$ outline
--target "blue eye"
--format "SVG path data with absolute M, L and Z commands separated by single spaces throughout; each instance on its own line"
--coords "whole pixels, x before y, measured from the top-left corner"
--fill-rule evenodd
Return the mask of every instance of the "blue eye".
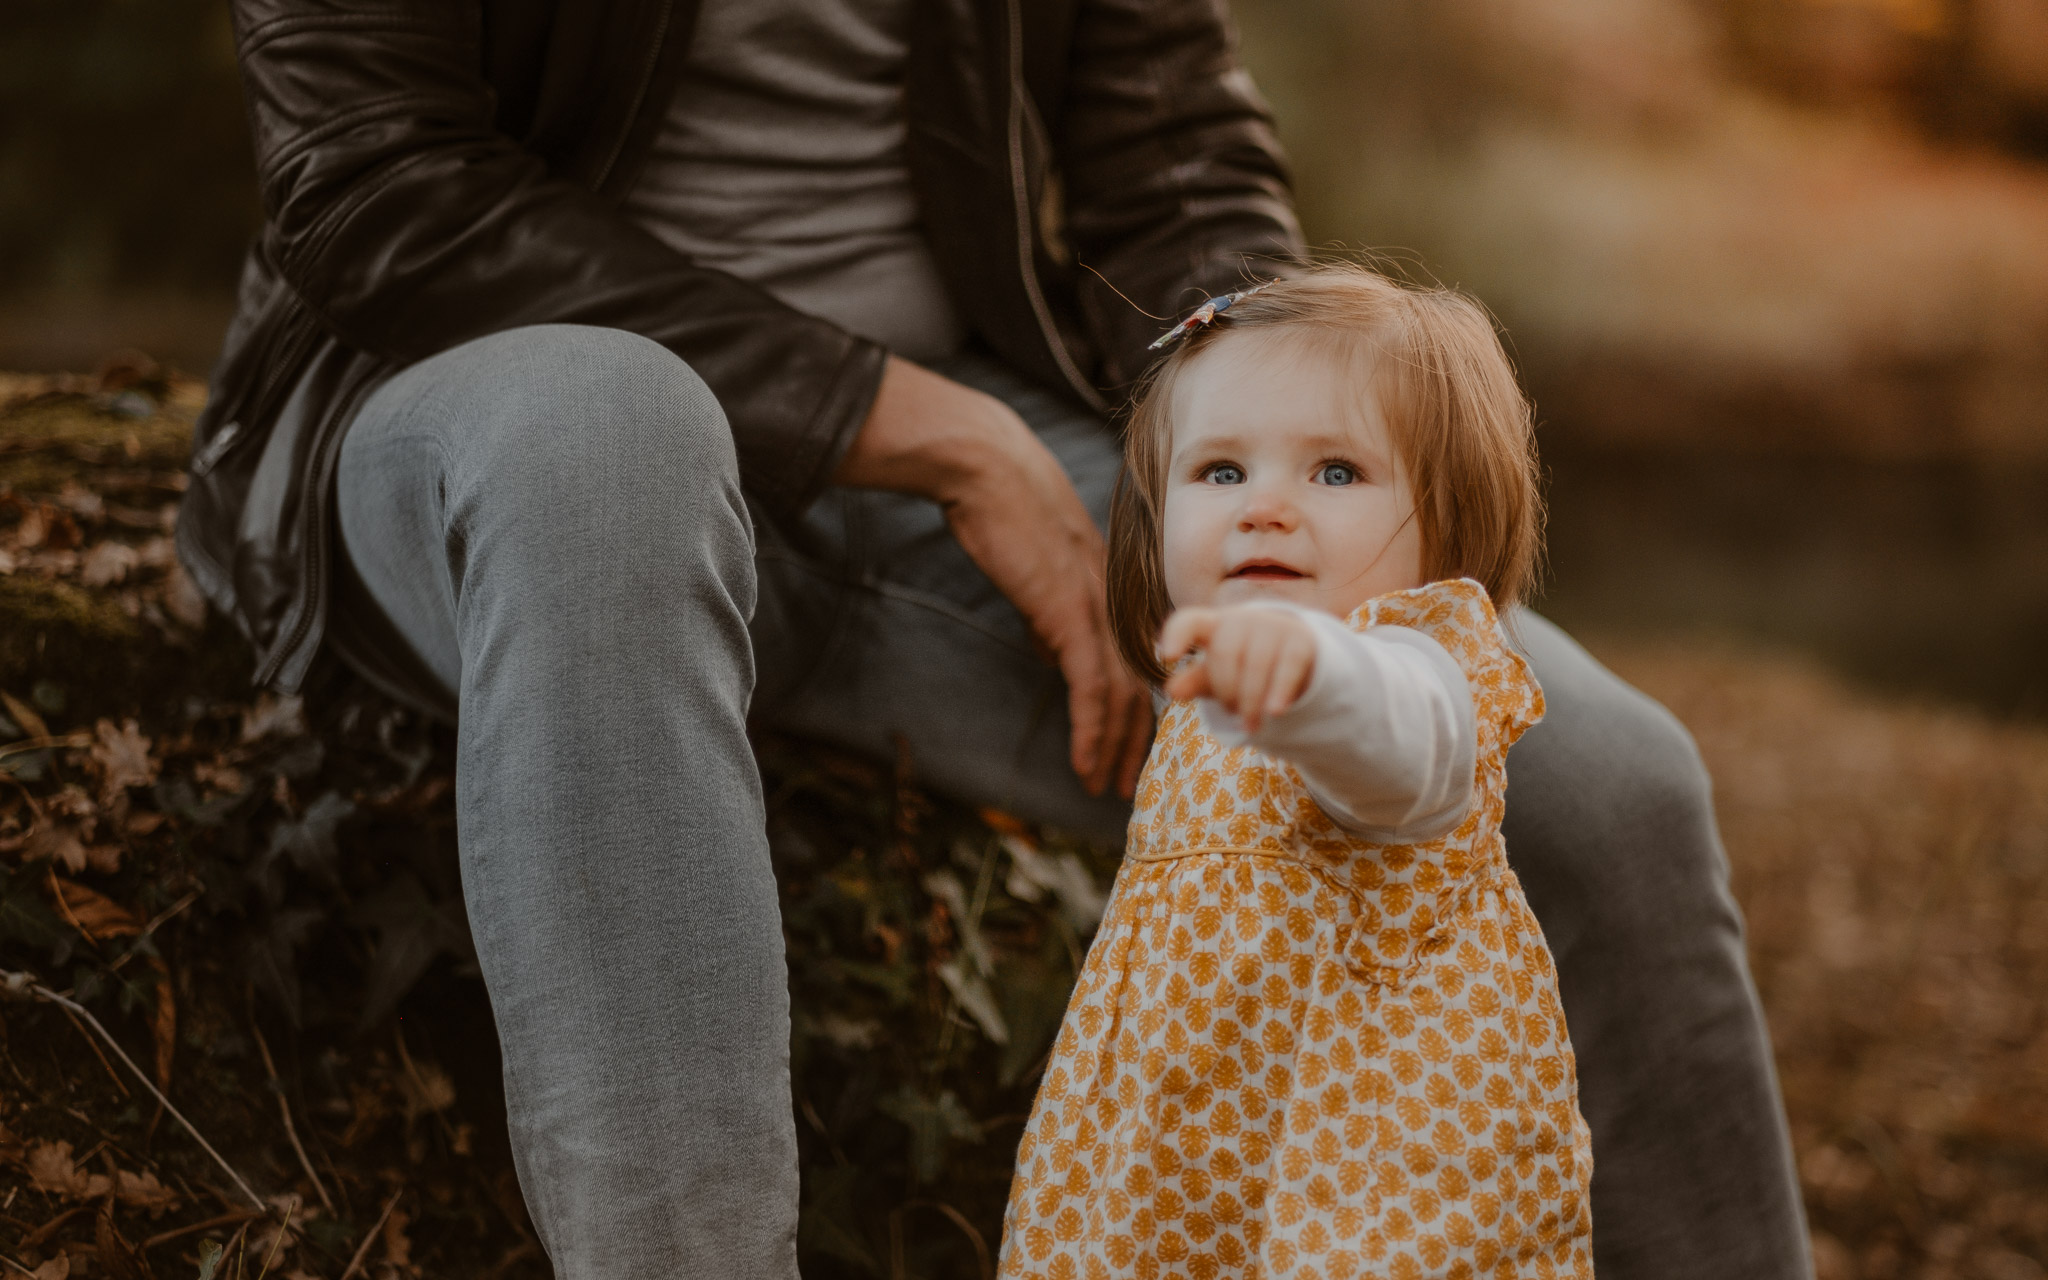
M 1347 486 L 1357 482 L 1359 478 L 1357 470 L 1349 464 L 1338 462 L 1330 462 L 1322 465 L 1319 469 L 1317 478 L 1320 483 L 1335 486 Z
M 1245 483 L 1246 477 L 1243 469 L 1232 463 L 1218 463 L 1205 470 L 1203 478 L 1211 483 L 1223 485 L 1235 485 Z

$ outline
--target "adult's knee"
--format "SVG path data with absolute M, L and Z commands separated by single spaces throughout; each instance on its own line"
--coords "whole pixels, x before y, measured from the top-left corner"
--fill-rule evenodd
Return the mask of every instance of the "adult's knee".
M 725 415 L 706 384 L 682 359 L 650 339 L 621 330 L 581 325 L 542 325 L 517 328 L 474 341 L 463 353 L 474 365 L 464 380 L 467 412 L 481 419 L 464 437 L 464 463 L 503 500 L 524 499 L 557 512 L 571 504 L 650 501 L 649 518 L 690 510 L 693 494 L 714 498 L 737 490 L 737 457 Z
M 617 606 L 654 597 L 680 609 L 696 598 L 743 617 L 753 606 L 753 531 L 740 490 L 735 447 L 723 411 L 701 378 L 673 353 L 638 334 L 589 326 L 547 325 L 510 330 L 468 344 L 460 404 L 444 405 L 443 413 L 467 419 L 447 445 L 445 505 L 458 575 L 477 569 L 518 583 L 518 594 L 538 606 L 564 607 L 572 600 Z
M 1509 854 L 1554 945 L 1562 952 L 1595 935 L 1628 949 L 1661 937 L 1673 943 L 1740 930 L 1727 887 L 1727 868 L 1714 817 L 1711 781 L 1693 739 L 1672 713 L 1616 677 L 1548 623 L 1527 618 L 1523 637 L 1549 703 L 1546 719 L 1526 734 L 1509 755 L 1505 830 Z

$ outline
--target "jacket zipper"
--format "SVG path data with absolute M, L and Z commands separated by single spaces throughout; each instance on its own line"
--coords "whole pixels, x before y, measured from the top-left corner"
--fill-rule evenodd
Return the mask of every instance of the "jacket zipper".
M 648 50 L 640 78 L 625 119 L 625 125 L 617 135 L 591 185 L 593 191 L 602 191 L 623 150 L 627 139 L 632 133 L 649 87 L 654 78 L 672 14 L 674 0 L 661 0 L 660 18 L 648 46 Z
M 328 558 L 327 539 L 328 511 L 324 498 L 347 423 L 351 421 L 370 388 L 378 381 L 374 376 L 358 375 L 336 402 L 326 424 L 341 424 L 320 442 L 314 486 L 311 491 L 312 520 L 307 545 L 305 567 L 310 589 L 300 595 L 301 607 L 284 640 L 274 647 L 255 675 L 254 685 L 266 688 L 281 670 L 295 659 L 317 616 L 324 611 Z
M 1085 404 L 1102 413 L 1109 407 L 1100 394 L 1090 385 L 1075 364 L 1055 326 L 1036 271 L 1033 240 L 1034 222 L 1030 208 L 1023 142 L 1023 114 L 1028 92 L 1023 73 L 1021 0 L 1005 0 L 1008 25 L 1008 65 L 1007 142 L 1019 269 L 1028 299 L 1042 337 L 1067 382 Z
M 263 357 L 264 372 L 253 392 L 243 397 L 237 409 L 193 457 L 188 468 L 193 479 L 203 479 L 242 446 L 259 436 L 245 428 L 245 422 L 262 420 L 264 410 L 282 375 L 294 367 L 317 336 L 317 330 L 309 323 L 294 324 L 293 320 L 305 321 L 303 313 L 288 315 L 270 345 L 274 350 Z

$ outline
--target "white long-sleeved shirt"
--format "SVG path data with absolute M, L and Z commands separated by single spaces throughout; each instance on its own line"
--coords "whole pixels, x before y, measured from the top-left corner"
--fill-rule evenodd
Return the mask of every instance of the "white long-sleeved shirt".
M 1229 747 L 1246 746 L 1295 766 L 1315 800 L 1334 821 L 1356 834 L 1379 843 L 1412 843 L 1437 837 L 1455 828 L 1471 802 L 1477 748 L 1476 719 L 1470 687 L 1461 669 L 1442 646 L 1417 630 L 1380 625 L 1358 633 L 1333 616 L 1304 607 L 1277 603 L 1309 621 L 1315 637 L 1316 655 L 1310 683 L 1294 704 L 1249 734 L 1241 718 L 1210 698 L 1197 700 L 1204 729 Z

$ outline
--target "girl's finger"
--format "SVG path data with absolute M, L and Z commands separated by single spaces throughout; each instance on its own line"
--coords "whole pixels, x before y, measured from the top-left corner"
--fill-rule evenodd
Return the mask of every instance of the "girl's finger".
M 1218 621 L 1207 640 L 1204 665 L 1207 669 L 1213 697 L 1234 714 L 1241 711 L 1240 693 L 1245 649 L 1248 633 L 1240 617 L 1232 615 Z
M 1208 661 L 1204 658 L 1175 672 L 1163 686 L 1163 690 L 1172 701 L 1185 701 L 1213 694 Z
M 1274 666 L 1272 681 L 1265 700 L 1265 714 L 1269 717 L 1281 715 L 1297 701 L 1305 690 L 1312 675 L 1316 650 L 1312 640 L 1304 642 L 1297 638 L 1288 644 L 1280 654 Z
M 1266 716 L 1266 700 L 1272 683 L 1273 669 L 1285 639 L 1285 633 L 1274 626 L 1251 626 L 1245 646 L 1238 698 L 1242 718 L 1248 731 L 1255 733 Z
M 1204 608 L 1190 608 L 1175 612 L 1165 622 L 1155 651 L 1162 662 L 1170 666 L 1193 649 L 1206 645 L 1216 624 L 1217 614 L 1215 610 Z

